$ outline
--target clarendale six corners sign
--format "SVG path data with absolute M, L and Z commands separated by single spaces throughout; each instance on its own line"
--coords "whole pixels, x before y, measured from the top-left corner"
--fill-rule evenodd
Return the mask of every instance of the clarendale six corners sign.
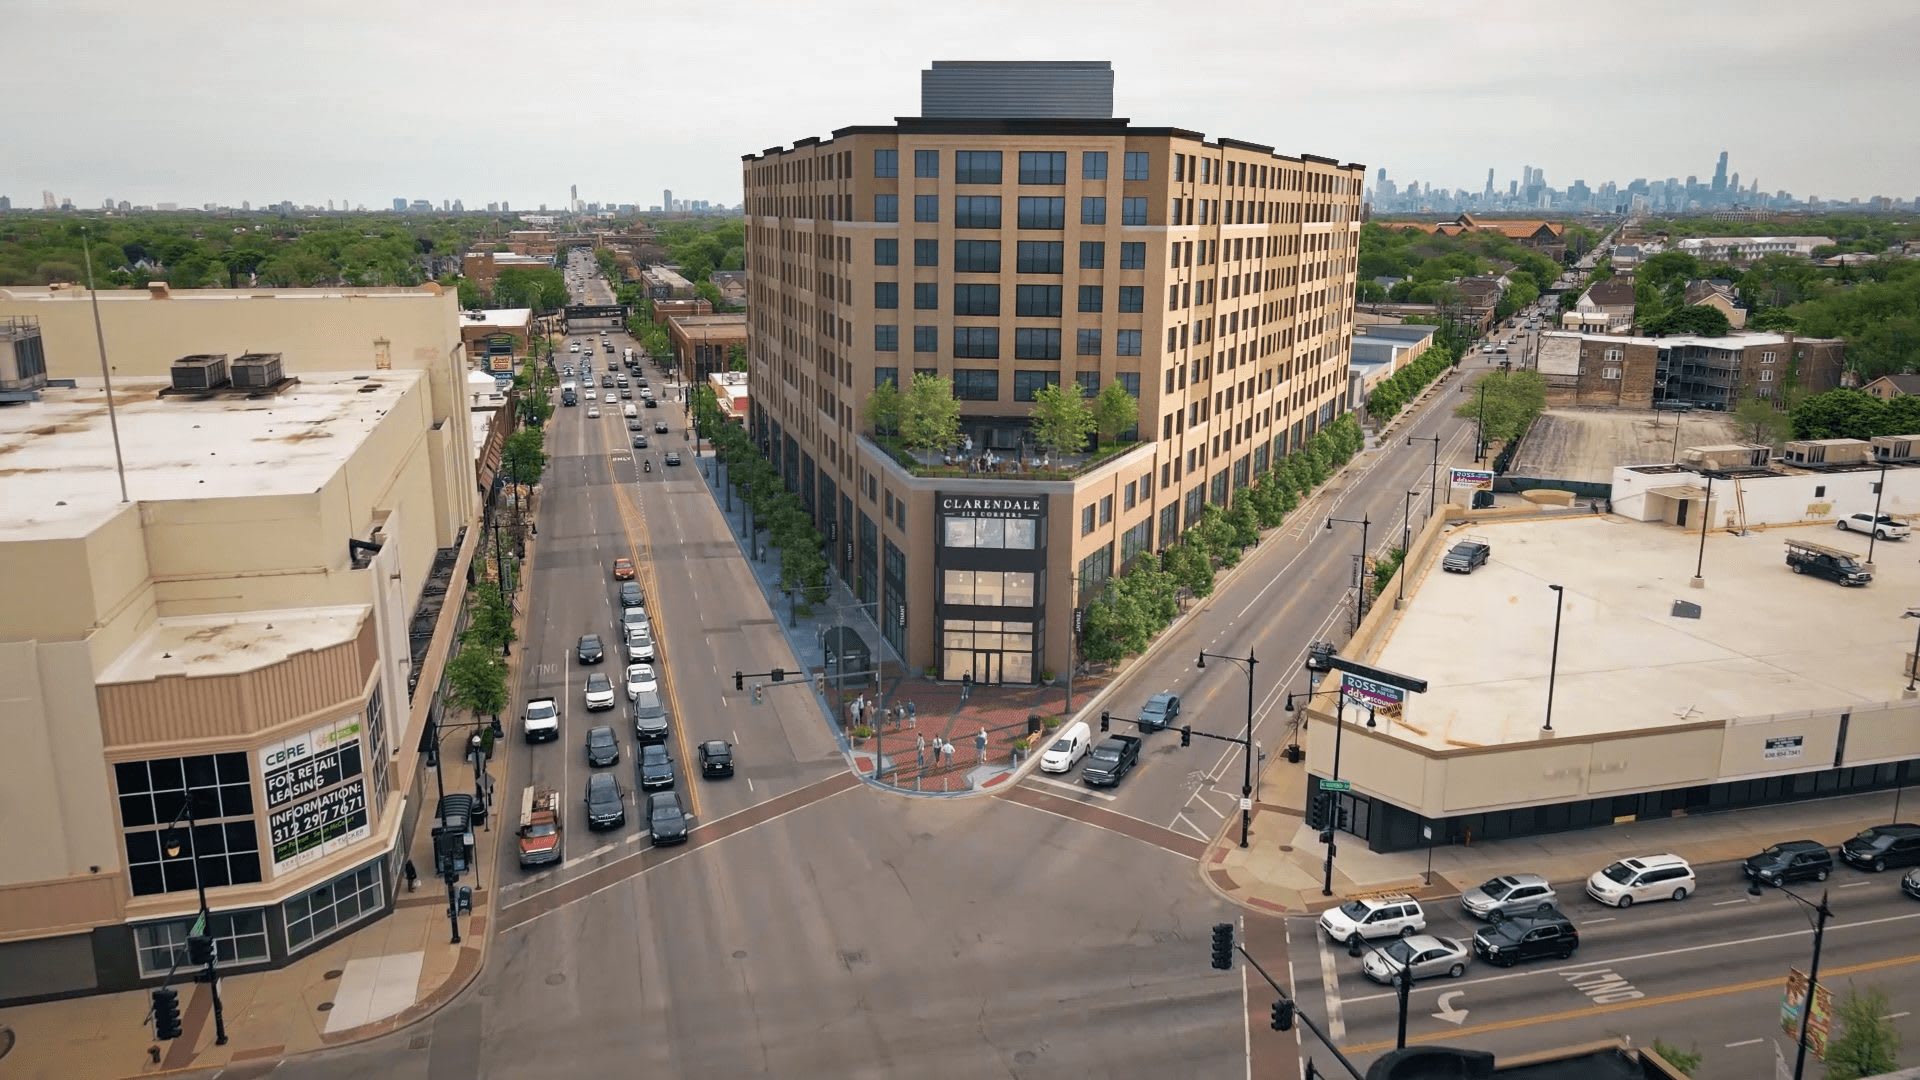
M 288 872 L 370 835 L 363 766 L 362 721 L 356 714 L 261 748 L 258 753 L 266 796 L 274 875 Z
M 1036 519 L 1045 516 L 1045 498 L 1037 496 L 989 496 L 941 494 L 938 498 L 939 512 L 944 515 L 973 518 L 1024 519 Z

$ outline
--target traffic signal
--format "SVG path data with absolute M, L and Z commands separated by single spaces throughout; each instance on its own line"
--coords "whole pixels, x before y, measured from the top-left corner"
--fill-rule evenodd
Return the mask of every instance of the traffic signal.
M 1271 1026 L 1273 1030 L 1284 1032 L 1290 1030 L 1294 1024 L 1295 1004 L 1289 999 L 1284 997 L 1275 1001 L 1271 1010 Z
M 1110 725 L 1110 711 L 1103 710 L 1100 717 L 1100 729 L 1103 733 L 1109 731 Z
M 194 965 L 204 965 L 213 961 L 214 957 L 213 941 L 208 934 L 190 935 L 187 940 L 189 962 Z
M 1232 966 L 1233 943 L 1234 929 L 1232 923 L 1222 922 L 1214 924 L 1212 931 L 1211 966 L 1217 970 L 1230 970 Z
M 735 687 L 737 692 L 745 690 L 744 681 L 744 673 L 740 670 L 736 670 L 734 674 Z
M 826 677 L 823 671 L 820 673 L 816 673 L 814 679 L 816 691 L 824 694 L 826 689 Z
M 1191 745 L 1191 737 L 1192 733 L 1190 725 L 1184 725 L 1181 730 L 1181 737 L 1180 746 L 1187 747 Z
M 763 688 L 762 684 L 756 683 L 753 688 L 753 704 L 756 706 L 763 704 Z
M 776 667 L 770 671 L 770 677 L 773 682 L 778 683 L 783 681 L 785 673 L 782 668 Z
M 170 987 L 162 987 L 151 991 L 151 1000 L 156 1040 L 171 1040 L 182 1036 L 181 1017 L 178 1002 L 178 993 Z

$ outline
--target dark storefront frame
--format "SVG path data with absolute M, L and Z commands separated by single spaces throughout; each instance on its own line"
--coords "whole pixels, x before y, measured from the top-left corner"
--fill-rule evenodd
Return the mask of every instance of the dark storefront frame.
M 963 670 L 980 683 L 1000 683 L 1012 672 L 1014 685 L 1028 685 L 1045 668 L 1044 635 L 1047 576 L 1047 499 L 1043 496 L 1006 496 L 937 492 L 934 500 L 936 553 L 933 580 L 935 615 L 935 668 L 942 679 L 953 678 L 955 670 Z M 1034 577 L 1033 606 L 986 606 L 949 604 L 946 599 L 946 573 L 951 570 L 979 573 L 1031 573 Z M 1032 548 L 947 546 L 947 517 L 1030 524 L 1035 538 Z M 1003 641 L 1001 648 L 970 649 L 971 659 L 949 662 L 947 641 L 950 628 L 955 634 L 986 635 Z M 1031 647 L 1009 664 L 1002 634 L 1031 634 Z M 1008 623 L 1027 626 L 1027 630 L 1005 630 Z

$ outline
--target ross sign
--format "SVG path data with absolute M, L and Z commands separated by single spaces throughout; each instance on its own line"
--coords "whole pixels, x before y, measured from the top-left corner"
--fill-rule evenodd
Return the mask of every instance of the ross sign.
M 1045 516 L 1045 498 L 1038 496 L 1000 496 L 948 495 L 942 494 L 938 498 L 940 512 L 949 516 L 976 518 L 1021 519 L 1038 519 Z
M 257 752 L 263 778 L 275 876 L 287 872 L 371 834 L 363 775 L 362 718 L 356 714 L 263 747 Z
M 1802 756 L 1804 748 L 1804 735 L 1770 737 L 1764 740 L 1763 756 L 1764 760 L 1776 760 L 1798 758 Z
M 1807 1002 L 1808 979 L 1799 969 L 1789 969 L 1781 1004 L 1781 1030 L 1798 1043 L 1802 1012 Z M 1824 1054 L 1831 1027 L 1832 1003 L 1830 989 L 1822 982 L 1816 989 L 1811 1017 L 1807 1023 L 1806 1041 L 1808 1049 L 1816 1058 L 1824 1060 Z
M 1450 486 L 1455 489 L 1491 490 L 1495 473 L 1489 470 L 1461 468 L 1450 468 Z
M 1361 707 L 1369 709 L 1378 717 L 1393 720 L 1399 719 L 1402 712 L 1405 692 L 1399 688 L 1383 682 L 1343 672 L 1342 692 L 1346 699 Z
M 1339 780 L 1321 779 L 1320 784 L 1320 791 L 1344 792 L 1351 790 L 1351 782 L 1347 780 Z

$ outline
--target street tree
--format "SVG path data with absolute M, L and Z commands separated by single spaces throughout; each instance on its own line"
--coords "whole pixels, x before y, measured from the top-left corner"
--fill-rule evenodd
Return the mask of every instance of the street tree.
M 893 379 L 884 380 L 872 391 L 863 407 L 865 420 L 876 434 L 896 433 L 900 430 L 905 401 Z
M 497 653 L 479 642 L 467 642 L 449 661 L 446 670 L 448 683 L 447 698 L 448 705 L 476 714 L 497 718 L 507 705 L 507 671 L 505 663 Z
M 1886 993 L 1875 986 L 1864 990 L 1850 988 L 1840 1003 L 1835 1018 L 1839 1031 L 1828 1040 L 1825 1054 L 1826 1080 L 1859 1080 L 1891 1072 L 1898 1068 L 1897 1058 L 1901 1043 L 1897 1030 L 1887 1016 L 1892 1010 Z
M 1095 425 L 1095 418 L 1083 397 L 1081 388 L 1077 382 L 1043 384 L 1034 395 L 1030 420 L 1036 443 L 1055 454 L 1063 455 L 1076 454 L 1082 451 Z
M 1191 536 L 1170 546 L 1162 554 L 1162 564 L 1178 586 L 1185 588 L 1195 597 L 1205 597 L 1213 591 L 1215 577 L 1212 561 L 1203 544 Z
M 959 439 L 959 402 L 954 398 L 950 379 L 934 374 L 916 372 L 902 408 L 900 435 L 905 445 L 915 450 L 932 451 L 952 446 Z
M 491 649 L 500 649 L 517 639 L 512 610 L 506 602 L 498 584 L 492 581 L 482 581 L 476 584 L 471 595 L 469 623 L 462 640 L 483 645 Z
M 1139 414 L 1139 402 L 1117 380 L 1102 387 L 1093 400 L 1092 409 L 1095 430 L 1103 443 L 1112 443 L 1137 426 Z
M 1792 435 L 1792 418 L 1787 412 L 1777 407 L 1772 400 L 1752 395 L 1743 396 L 1732 411 L 1732 417 L 1741 427 L 1743 436 L 1750 442 L 1777 447 Z
M 1903 434 L 1883 431 L 1886 406 L 1880 399 L 1856 389 L 1835 389 L 1807 397 L 1791 410 L 1791 419 L 1794 437 L 1801 439 L 1844 438 L 1869 439 L 1878 434 Z

